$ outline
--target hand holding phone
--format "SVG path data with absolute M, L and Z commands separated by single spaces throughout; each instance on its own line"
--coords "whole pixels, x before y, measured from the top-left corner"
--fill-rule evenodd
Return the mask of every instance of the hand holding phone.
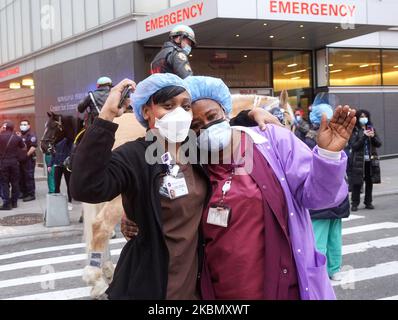
M 122 109 L 124 103 L 126 99 L 130 97 L 131 93 L 132 86 L 131 88 L 131 86 L 127 86 L 123 91 L 122 93 L 120 102 L 118 108 L 121 109 Z

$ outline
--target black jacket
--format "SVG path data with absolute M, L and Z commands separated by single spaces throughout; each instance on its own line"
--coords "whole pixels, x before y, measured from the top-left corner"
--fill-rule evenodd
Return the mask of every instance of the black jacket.
M 94 120 L 99 114 L 89 94 L 85 99 L 80 102 L 77 108 L 77 109 L 79 113 L 83 113 L 87 111 L 89 114 L 88 125 L 92 124 Z M 109 95 L 111 88 L 108 86 L 104 86 L 106 87 L 101 87 L 94 91 L 93 93 L 94 99 L 99 110 L 101 111 L 101 110 L 107 99 Z
M 193 75 L 193 74 L 188 58 L 186 54 L 182 49 L 172 42 L 166 42 L 161 50 L 155 57 L 151 64 L 151 74 L 162 73 L 172 73 L 177 75 L 183 79 Z
M 70 182 L 72 197 L 78 201 L 90 203 L 97 203 L 109 201 L 122 194 L 123 204 L 127 217 L 137 223 L 140 227 L 140 233 L 136 238 L 128 242 L 122 251 L 115 271 L 113 280 L 107 292 L 109 299 L 123 300 L 127 299 L 160 300 L 166 299 L 169 260 L 168 249 L 163 235 L 159 189 L 161 175 L 166 173 L 167 169 L 163 164 L 148 165 L 145 156 L 146 150 L 153 143 L 147 142 L 143 138 L 136 141 L 127 143 L 112 152 L 112 148 L 115 141 L 115 133 L 118 127 L 116 124 L 97 118 L 92 126 L 88 129 L 76 151 L 73 161 L 73 170 Z M 247 112 L 243 112 L 230 123 L 234 125 L 242 125 L 253 126 L 254 124 L 247 116 Z M 206 172 L 200 165 L 193 165 L 194 169 L 207 180 L 207 190 L 206 203 L 210 199 L 212 187 Z M 199 254 L 199 270 L 201 270 L 201 257 L 204 245 L 198 245 Z
M 375 137 L 371 138 L 366 136 L 362 128 L 355 127 L 354 131 L 349 143 L 351 151 L 349 162 L 349 170 L 348 168 L 350 185 L 362 185 L 364 180 L 365 172 L 364 168 L 365 166 L 365 141 L 368 140 L 370 148 L 371 159 L 371 176 L 372 182 L 376 184 L 381 183 L 381 179 L 379 159 L 378 154 L 376 149 L 382 146 L 381 140 L 379 138 L 375 130 Z
M 15 134 L 9 131 L 6 131 L 0 134 L 0 166 L 2 162 L 3 163 L 7 164 L 11 163 L 18 162 L 18 153 L 23 149 L 26 147 L 22 139 Z M 8 141 L 10 142 L 7 148 Z M 12 136 L 11 140 L 10 139 L 11 135 Z

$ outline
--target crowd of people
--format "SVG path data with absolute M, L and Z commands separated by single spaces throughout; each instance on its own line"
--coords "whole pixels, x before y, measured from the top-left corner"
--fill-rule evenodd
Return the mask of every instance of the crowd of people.
M 72 153 L 71 141 L 60 140 L 46 157 L 49 176 L 49 192 L 59 193 L 62 174 L 66 179 L 69 199 L 93 203 L 109 201 L 122 193 L 127 218 L 123 220 L 122 231 L 129 241 L 122 251 L 113 280 L 107 293 L 109 299 L 304 299 L 335 299 L 329 279 L 338 281 L 342 262 L 342 219 L 359 209 L 361 188 L 365 182 L 365 209 L 374 210 L 372 199 L 373 184 L 381 182 L 378 152 L 381 143 L 368 111 L 325 104 L 312 104 L 309 114 L 297 108 L 292 131 L 270 124 L 264 132 L 249 121 L 229 120 L 232 104 L 229 88 L 218 78 L 193 76 L 188 57 L 196 42 L 194 30 L 181 25 L 171 32 L 170 39 L 152 62 L 152 75 L 137 85 L 132 80 L 125 80 L 112 88 L 112 81 L 105 76 L 97 81 L 98 89 L 79 104 L 78 112 L 89 114 L 85 134 L 74 155 L 72 174 L 65 166 L 65 161 Z M 26 202 L 35 198 L 33 177 L 37 139 L 29 130 L 29 122 L 22 121 L 20 134 L 15 134 L 13 123 L 5 122 L 0 135 L 0 173 L 3 210 L 14 209 L 21 194 Z M 119 107 L 122 93 L 129 85 L 133 92 L 132 103 L 137 120 L 156 137 L 152 142 L 140 139 L 112 151 L 116 126 L 112 121 L 122 113 Z M 187 143 L 200 154 L 218 155 L 221 163 L 182 162 L 182 151 Z M 157 145 L 159 163 L 148 164 L 147 152 L 153 144 Z M 249 154 L 253 163 L 250 171 L 246 166 Z M 27 157 L 22 162 L 19 158 L 20 149 Z M 188 139 L 190 130 L 194 133 L 194 139 Z M 122 104 L 125 109 L 130 103 L 129 99 Z M 232 154 L 239 154 L 229 163 Z M 255 146 L 250 152 L 248 144 Z M 349 189 L 352 193 L 350 204 Z
M 36 165 L 36 151 L 38 142 L 36 135 L 32 132 L 29 120 L 21 120 L 18 132 L 15 129 L 15 124 L 11 121 L 5 121 L 0 128 L 0 196 L 2 200 L 2 204 L 0 210 L 10 210 L 18 208 L 18 200 L 21 199 L 25 202 L 35 201 L 36 197 L 34 172 Z

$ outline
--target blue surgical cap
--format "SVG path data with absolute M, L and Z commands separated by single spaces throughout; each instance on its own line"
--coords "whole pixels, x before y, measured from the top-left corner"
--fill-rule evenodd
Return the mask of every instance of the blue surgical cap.
M 334 111 L 333 112 L 333 107 L 328 104 L 317 104 L 319 105 L 314 105 L 312 106 L 312 110 L 310 114 L 310 120 L 312 124 L 316 125 L 320 125 L 322 118 L 323 113 L 326 113 L 328 121 L 332 119 Z
M 193 103 L 199 100 L 208 99 L 213 100 L 219 103 L 223 108 L 227 115 L 231 113 L 232 109 L 232 99 L 231 94 L 229 89 L 221 79 L 211 77 L 201 76 L 191 76 L 187 78 L 186 77 L 185 81 L 189 87 L 191 92 L 192 98 Z
M 135 115 L 138 121 L 146 128 L 148 127 L 148 123 L 143 117 L 143 108 L 148 102 L 153 95 L 160 90 L 164 88 L 172 86 L 176 86 L 184 88 L 191 95 L 188 85 L 181 78 L 176 75 L 168 73 L 164 73 L 162 74 L 156 74 L 152 75 L 141 82 L 137 86 L 132 98 L 133 107 Z

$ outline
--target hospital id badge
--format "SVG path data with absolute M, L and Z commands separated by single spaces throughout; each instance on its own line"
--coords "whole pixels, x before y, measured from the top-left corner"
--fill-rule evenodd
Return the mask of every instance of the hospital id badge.
M 211 205 L 209 211 L 207 221 L 208 224 L 222 227 L 227 228 L 229 224 L 231 216 L 231 210 L 229 207 L 221 205 Z
M 160 189 L 160 194 L 172 200 L 180 198 L 189 194 L 189 192 L 184 175 L 182 174 L 184 173 L 179 173 L 176 177 L 169 175 L 165 176 L 163 182 L 163 184 Z

